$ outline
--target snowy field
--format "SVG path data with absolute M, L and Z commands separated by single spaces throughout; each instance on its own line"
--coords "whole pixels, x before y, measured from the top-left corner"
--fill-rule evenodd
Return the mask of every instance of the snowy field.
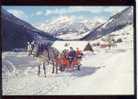
M 51 71 L 51 66 L 47 66 L 47 76 L 45 79 L 43 74 L 39 78 L 37 75 L 37 68 L 38 64 L 36 60 L 29 56 L 27 56 L 26 52 L 6 52 L 2 53 L 2 79 L 3 91 L 3 95 L 110 95 L 130 95 L 134 94 L 134 74 L 133 53 L 133 38 L 132 33 L 128 35 L 127 34 L 127 39 L 123 39 L 125 40 L 121 43 L 118 43 L 117 47 L 109 49 L 105 48 L 100 48 L 96 47 L 94 48 L 95 52 L 94 53 L 88 52 L 84 52 L 84 56 L 82 62 L 81 70 L 79 71 L 76 70 L 68 72 L 60 72 L 57 74 L 52 74 Z M 121 35 L 121 31 L 117 31 L 120 32 Z
M 80 94 L 78 95 L 87 94 L 95 95 L 104 94 L 133 94 L 133 53 L 132 48 L 127 48 L 129 49 L 122 48 L 122 49 L 118 47 L 111 50 L 101 49 L 103 50 L 99 50 L 94 54 L 86 52 L 82 62 L 81 71 L 77 71 L 77 70 L 71 72 L 67 72 L 56 74 L 51 74 L 50 71 L 50 67 L 47 76 L 47 78 L 44 78 L 43 75 L 41 77 L 37 77 L 36 73 L 37 71 L 37 62 L 32 58 L 27 56 L 26 53 L 21 53 L 7 52 L 3 53 L 3 61 L 2 59 L 3 67 L 3 95 L 50 95 L 59 94 L 57 95 L 64 94 Z

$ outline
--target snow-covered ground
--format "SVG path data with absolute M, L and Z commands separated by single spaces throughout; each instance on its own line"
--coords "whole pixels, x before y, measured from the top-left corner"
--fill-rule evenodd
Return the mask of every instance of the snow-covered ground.
M 126 31 L 119 32 L 119 35 L 120 34 L 127 31 L 132 33 L 121 36 L 123 39 L 123 43 L 118 43 L 116 47 L 110 49 L 104 48 L 94 47 L 95 52 L 94 53 L 88 52 L 84 52 L 84 56 L 82 62 L 81 70 L 79 71 L 76 70 L 72 71 L 60 72 L 57 74 L 52 74 L 51 71 L 51 65 L 47 66 L 47 77 L 45 78 L 43 74 L 39 77 L 37 75 L 37 68 L 38 64 L 36 60 L 29 56 L 27 56 L 26 52 L 6 52 L 2 53 L 2 75 L 3 95 L 110 95 L 108 94 L 117 95 L 121 94 L 126 95 L 130 95 L 134 94 L 134 74 L 133 53 L 133 39 L 132 37 L 133 31 L 129 31 L 126 28 Z M 123 38 L 125 35 L 128 38 Z M 128 29 L 132 30 L 132 27 Z M 119 31 L 115 32 L 116 33 Z

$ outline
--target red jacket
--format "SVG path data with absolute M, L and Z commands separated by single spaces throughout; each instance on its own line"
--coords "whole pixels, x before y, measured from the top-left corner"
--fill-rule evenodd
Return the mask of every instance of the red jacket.
M 76 52 L 77 56 L 80 56 L 81 55 L 81 51 L 78 49 Z

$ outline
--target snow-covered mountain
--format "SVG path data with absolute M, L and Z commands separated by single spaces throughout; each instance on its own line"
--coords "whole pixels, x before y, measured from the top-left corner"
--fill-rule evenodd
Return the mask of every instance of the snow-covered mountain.
M 22 20 L 21 20 L 8 12 L 6 10 L 2 9 L 1 12 L 1 17 L 2 21 L 1 19 L 2 26 L 1 28 L 2 32 L 1 30 L 2 36 L 2 49 L 3 51 L 7 50 L 11 50 L 15 48 L 23 48 L 25 47 L 27 42 L 29 41 L 36 40 L 55 40 L 57 39 L 53 37 L 53 36 L 48 33 L 41 31 L 33 27 L 33 26 Z
M 51 22 L 46 22 L 38 24 L 36 27 L 43 31 L 51 33 L 54 36 L 61 39 L 70 40 L 93 40 L 101 37 L 105 35 L 115 31 L 124 27 L 127 25 L 132 24 L 133 22 L 133 7 L 129 7 L 109 18 L 106 22 L 104 21 L 98 20 L 98 17 L 97 20 L 79 20 L 79 21 L 71 16 L 62 16 L 58 18 Z
M 36 26 L 38 28 L 41 30 L 46 31 L 44 32 L 48 32 L 57 37 L 63 39 L 78 39 L 85 35 L 96 27 L 100 25 L 103 21 L 101 20 L 78 20 L 74 18 L 71 16 L 62 16 L 53 21 L 48 23 L 41 23 Z M 71 35 L 74 38 L 70 38 Z
M 133 7 L 129 7 L 120 12 L 109 18 L 109 20 L 100 26 L 96 28 L 89 33 L 80 40 L 93 40 L 101 37 L 105 35 L 120 29 L 130 24 L 133 24 Z

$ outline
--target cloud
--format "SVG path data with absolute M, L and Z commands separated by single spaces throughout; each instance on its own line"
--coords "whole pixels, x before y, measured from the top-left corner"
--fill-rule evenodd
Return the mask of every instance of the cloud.
M 98 22 L 103 23 L 107 21 L 104 17 L 97 17 L 99 16 L 95 17 L 91 20 L 95 20 L 93 21 Z
M 112 6 L 105 8 L 104 10 L 105 12 L 109 12 L 113 14 L 115 14 L 119 12 L 120 12 L 126 8 L 128 7 L 126 6 L 119 6 L 121 7 L 117 6 L 112 7 L 114 6 L 110 7 Z
M 57 14 L 60 15 L 68 13 L 71 13 L 72 11 L 68 9 L 59 9 L 57 8 L 53 10 L 46 10 L 45 12 L 45 16 L 48 15 L 56 14 L 55 15 Z
M 43 11 L 42 11 L 38 11 L 34 14 L 38 16 L 45 14 L 44 13 Z
M 75 12 L 82 11 L 87 11 L 91 13 L 101 13 L 108 12 L 114 14 L 119 12 L 126 8 L 126 6 L 111 6 L 113 7 L 109 6 L 78 6 L 74 7 L 69 7 L 69 9 Z
M 56 13 L 51 10 L 46 10 L 44 14 L 45 16 L 49 15 L 53 13 Z
M 75 20 L 82 21 L 84 20 L 93 21 L 94 23 L 97 22 L 103 23 L 107 21 L 105 17 L 101 16 L 97 16 L 93 17 L 89 18 L 91 17 L 79 16 L 73 16 L 71 17 Z
M 77 6 L 73 7 L 70 7 L 68 8 L 74 12 L 76 12 L 87 11 L 93 13 L 97 13 L 102 12 L 103 8 L 104 7 L 96 6 L 98 7 L 94 6 L 96 7 L 86 6 Z
M 21 10 L 9 9 L 8 12 L 9 12 L 15 16 L 21 19 L 27 19 L 29 17 L 25 14 L 26 13 Z
M 41 11 L 37 12 L 37 15 L 46 15 L 44 16 L 51 15 L 59 15 L 70 14 L 80 12 L 89 12 L 94 14 L 98 14 L 99 12 L 99 14 L 107 12 L 108 13 L 114 14 L 119 12 L 126 8 L 126 6 L 119 6 L 121 7 L 115 6 L 71 6 L 69 7 L 68 7 L 64 9 L 62 8 L 48 9 L 44 11 Z

